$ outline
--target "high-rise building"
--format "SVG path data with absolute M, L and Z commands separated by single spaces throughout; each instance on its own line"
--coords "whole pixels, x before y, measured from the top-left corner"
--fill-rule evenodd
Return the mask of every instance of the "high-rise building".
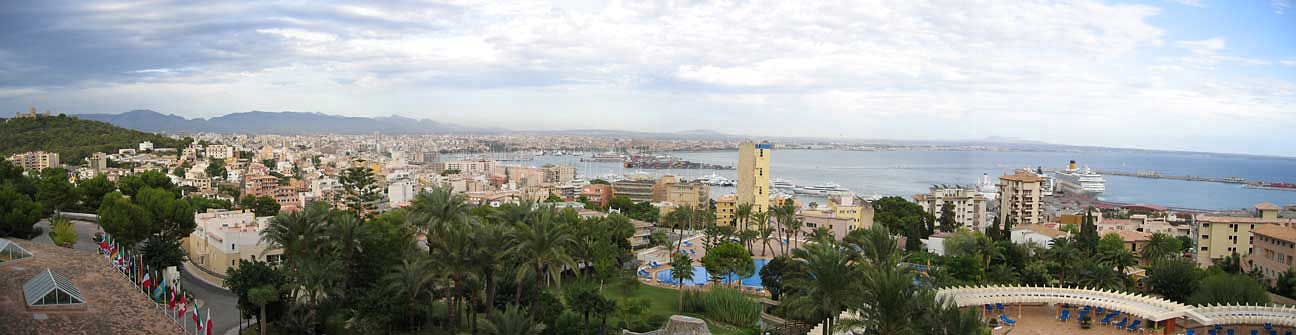
M 999 202 L 998 218 L 1002 224 L 1011 219 L 1015 225 L 1042 224 L 1043 220 L 1041 202 L 1043 178 L 1030 171 L 1017 170 L 1014 174 L 1001 176 L 998 186 L 999 192 L 998 198 Z
M 60 167 L 59 153 L 39 151 L 30 152 L 20 153 L 9 156 L 8 158 L 13 164 L 21 167 L 25 170 L 34 171 L 49 168 Z
M 770 189 L 770 163 L 771 145 L 767 142 L 755 143 L 751 141 L 745 141 L 739 144 L 739 157 L 737 173 L 738 180 L 736 192 L 738 204 L 751 204 L 753 213 L 758 212 L 766 212 L 769 207 Z
M 945 206 L 950 206 L 954 216 L 954 220 L 958 226 L 968 227 L 976 231 L 983 231 L 988 225 L 986 198 L 974 188 L 955 185 L 938 185 L 930 188 L 928 194 L 918 194 L 913 196 L 914 201 L 918 203 L 927 213 L 939 218 L 942 214 Z

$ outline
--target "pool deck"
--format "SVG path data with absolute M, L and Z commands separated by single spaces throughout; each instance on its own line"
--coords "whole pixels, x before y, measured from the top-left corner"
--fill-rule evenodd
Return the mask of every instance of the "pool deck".
M 1148 331 L 1145 324 L 1135 331 L 1129 331 L 1100 323 L 1101 317 L 1095 317 L 1091 329 L 1082 329 L 1076 319 L 1076 309 L 1072 307 L 1072 314 L 1069 321 L 1061 321 L 1056 319 L 1060 309 L 1053 306 L 1029 306 L 1005 305 L 1005 313 L 1009 318 L 1017 321 L 1015 326 L 1001 326 L 991 332 L 996 335 L 1020 334 L 1041 335 L 1079 334 L 1083 335 L 1146 334 L 1161 334 L 1161 331 Z M 1234 325 L 1225 327 L 1218 334 L 1223 335 L 1228 334 L 1223 330 L 1234 329 L 1236 335 L 1249 335 L 1251 330 L 1257 330 L 1260 335 L 1268 335 L 1267 331 L 1258 325 Z M 1174 334 L 1185 334 L 1185 327 L 1190 327 L 1196 330 L 1196 334 L 1207 335 L 1208 328 L 1191 322 L 1186 324 L 1181 320 L 1176 327 Z M 1279 335 L 1290 329 L 1276 327 Z M 999 313 L 992 313 L 989 317 L 997 317 Z M 984 309 L 977 312 L 985 317 Z

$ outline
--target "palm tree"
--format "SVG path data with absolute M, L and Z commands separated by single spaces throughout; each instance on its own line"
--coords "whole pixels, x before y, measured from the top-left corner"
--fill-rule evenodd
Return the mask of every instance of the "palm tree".
M 752 216 L 753 205 L 749 203 L 743 203 L 738 205 L 735 213 L 737 224 L 739 229 L 738 232 L 741 237 L 743 233 L 750 230 L 749 223 Z M 744 246 L 750 250 L 751 249 L 750 241 L 744 240 Z
M 790 244 L 792 249 L 797 247 L 797 240 L 804 222 L 800 219 L 795 217 L 795 213 L 786 217 L 789 219 L 784 223 L 784 227 L 788 230 L 788 244 Z M 785 253 L 788 250 L 785 245 Z
M 828 335 L 838 316 L 851 296 L 857 291 L 858 269 L 851 264 L 851 257 L 838 246 L 832 243 L 815 243 L 803 248 L 795 249 L 791 252 L 797 260 L 804 262 L 806 271 L 802 273 L 793 273 L 785 284 L 798 294 L 787 301 L 788 310 L 808 319 L 827 320 L 823 335 Z
M 682 303 L 684 294 L 683 291 L 684 282 L 693 280 L 694 274 L 691 257 L 681 253 L 675 253 L 670 264 L 671 268 L 671 278 L 676 281 L 680 289 L 678 311 L 682 311 Z
M 282 214 L 271 219 L 270 225 L 261 231 L 260 240 L 268 246 L 265 250 L 282 249 L 289 267 L 297 259 L 309 256 L 324 244 L 318 242 L 325 237 L 324 230 L 330 209 L 324 203 L 313 203 L 304 210 L 287 214 Z
M 438 187 L 429 192 L 424 192 L 417 194 L 409 207 L 411 221 L 417 226 L 425 229 L 431 241 L 431 236 L 441 231 L 447 226 L 458 223 L 462 223 L 467 220 L 468 208 L 465 198 L 462 194 L 454 193 L 450 188 Z
M 989 333 L 989 331 L 981 321 L 976 310 L 959 308 L 954 302 L 943 298 L 936 298 L 928 291 L 921 301 L 932 301 L 932 305 L 926 307 L 927 311 L 921 321 L 924 325 L 925 334 L 944 335 L 980 335 Z
M 1125 248 L 1105 252 L 1101 257 L 1102 261 L 1107 265 L 1114 268 L 1123 276 L 1128 268 L 1137 265 L 1138 260 L 1132 252 L 1126 249 Z
M 511 255 L 507 252 L 509 241 L 507 226 L 487 223 L 474 226 L 475 230 L 472 235 L 474 247 L 474 253 L 470 256 L 476 265 L 485 285 L 484 300 L 488 315 L 493 314 L 495 309 L 494 304 L 497 286 L 496 275 L 505 262 L 505 257 Z
M 481 328 L 482 332 L 488 335 L 535 335 L 540 334 L 546 327 L 542 324 L 535 323 L 525 310 L 516 305 L 509 305 L 502 312 L 498 313 L 489 314 L 481 324 Z
M 922 307 L 923 290 L 914 287 L 914 274 L 906 269 L 891 264 L 875 267 L 869 267 L 863 270 L 862 287 L 858 292 L 861 296 L 849 309 L 860 313 L 860 319 L 842 323 L 846 329 L 862 326 L 876 334 L 903 335 L 920 334 L 925 333 L 916 328 L 914 316 L 920 314 Z M 898 254 L 887 258 L 899 258 Z
M 756 222 L 758 229 L 758 236 L 762 242 L 762 256 L 768 256 L 768 249 L 770 249 L 770 239 L 775 237 L 774 236 L 775 229 L 769 225 L 769 216 L 768 212 L 757 212 L 752 215 L 752 219 Z
M 516 280 L 520 282 L 525 279 L 527 275 L 535 275 L 535 286 L 538 292 L 545 281 L 552 281 L 561 286 L 561 273 L 564 266 L 575 268 L 575 263 L 568 252 L 574 241 L 569 232 L 570 228 L 553 220 L 553 210 L 549 208 L 543 208 L 530 217 L 527 222 L 515 223 L 511 236 L 515 245 L 508 251 L 517 257 L 521 263 L 532 265 L 529 269 L 523 267 L 524 271 L 518 271 Z
M 438 274 L 435 270 L 437 264 L 415 254 L 412 254 L 380 279 L 384 284 L 384 288 L 394 296 L 407 298 L 407 306 L 415 306 L 418 298 L 424 293 L 433 290 L 438 279 Z M 412 262 L 409 258 L 413 258 Z
M 348 274 L 354 273 L 361 263 L 357 256 L 364 251 L 362 243 L 367 237 L 369 232 L 363 220 L 351 215 L 337 215 L 332 218 L 330 225 L 325 229 L 328 237 L 328 241 L 338 253 L 343 266 L 347 269 Z M 344 283 L 345 287 L 348 289 L 354 286 L 354 282 L 363 279 L 348 275 Z
M 266 317 L 266 305 L 278 301 L 279 294 L 276 288 L 270 285 L 253 288 L 248 291 L 248 297 L 250 301 L 260 307 L 260 314 L 258 320 L 258 325 L 261 335 L 266 335 L 269 327 L 269 323 Z
M 1096 289 L 1117 289 L 1125 285 L 1125 280 L 1121 278 L 1124 276 L 1104 263 L 1086 259 L 1078 265 L 1081 273 L 1078 283 L 1083 286 Z
M 474 256 L 478 252 L 472 236 L 474 232 L 471 225 L 453 224 L 440 228 L 439 238 L 429 240 L 429 257 L 439 263 L 450 282 L 451 286 L 447 294 L 449 309 L 448 314 L 451 327 L 456 328 L 460 319 L 458 312 L 462 299 L 472 291 L 467 288 L 472 280 L 473 281 L 479 267 Z
M 1073 239 L 1067 238 L 1058 238 L 1053 240 L 1052 248 L 1048 249 L 1049 259 L 1057 263 L 1059 272 L 1056 275 L 1059 283 L 1065 284 L 1070 283 L 1073 278 L 1073 271 L 1074 265 L 1080 257 L 1080 251 L 1076 246 Z
M 886 226 L 878 224 L 866 229 L 858 229 L 851 232 L 844 238 L 844 244 L 856 252 L 861 261 L 876 267 L 897 264 L 900 260 L 900 248 L 897 242 L 890 234 Z

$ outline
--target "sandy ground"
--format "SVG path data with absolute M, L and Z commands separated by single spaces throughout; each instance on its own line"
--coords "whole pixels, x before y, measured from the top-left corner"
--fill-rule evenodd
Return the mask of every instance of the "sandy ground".
M 1016 327 L 1001 327 L 992 332 L 996 335 L 1020 334 L 1043 335 L 1078 334 L 1082 335 L 1133 334 L 1161 334 L 1162 332 L 1148 332 L 1145 323 L 1138 330 L 1133 332 L 1100 324 L 1101 316 L 1095 318 L 1091 329 L 1082 329 L 1076 318 L 1077 309 L 1072 309 L 1070 320 L 1065 322 L 1057 320 L 1057 314 L 1059 309 L 1052 306 L 1026 306 L 1019 308 L 1014 305 L 1006 305 L 1005 312 L 1010 319 L 1017 320 Z M 1236 326 L 1225 326 L 1223 330 L 1234 329 L 1236 335 L 1249 335 L 1251 330 L 1258 330 L 1261 335 L 1269 334 L 1259 325 L 1238 325 Z M 1185 334 L 1185 327 L 1192 327 L 1196 329 L 1196 334 L 1206 335 L 1208 329 L 1197 324 L 1180 320 L 1173 334 Z M 1283 328 L 1274 328 L 1281 334 L 1289 329 Z M 1118 321 L 1125 316 L 1118 316 L 1113 323 Z M 994 313 L 989 317 L 997 317 L 999 313 Z M 1226 331 L 1220 331 L 1219 335 L 1225 335 Z

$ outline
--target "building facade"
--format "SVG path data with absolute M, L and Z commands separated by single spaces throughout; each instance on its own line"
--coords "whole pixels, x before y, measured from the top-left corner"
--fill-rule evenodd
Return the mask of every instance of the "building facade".
M 1236 253 L 1241 256 L 1249 255 L 1253 250 L 1254 235 L 1252 233 L 1255 229 L 1266 226 L 1291 227 L 1296 224 L 1296 220 L 1277 217 L 1277 210 L 1271 210 L 1257 209 L 1257 216 L 1247 217 L 1204 215 L 1199 215 L 1194 218 L 1197 224 L 1196 236 L 1197 246 L 1197 262 L 1202 265 L 1212 264 L 1214 260 Z
M 998 186 L 999 192 L 998 198 L 999 204 L 998 218 L 1002 224 L 1010 219 L 1017 225 L 1039 224 L 1043 222 L 1043 210 L 1041 203 L 1043 178 L 1031 172 L 1018 170 L 1014 174 L 1001 176 Z
M 643 202 L 653 202 L 653 191 L 659 181 L 651 180 L 622 180 L 613 182 L 613 187 L 617 196 L 624 196 L 636 203 Z
M 1274 225 L 1264 225 L 1253 230 L 1254 241 L 1252 246 L 1253 252 L 1242 259 L 1244 267 L 1248 266 L 1252 269 L 1258 269 L 1268 286 L 1273 286 L 1281 274 L 1292 268 L 1296 254 L 1296 228 Z
M 716 225 L 733 225 L 736 221 L 736 214 L 738 202 L 738 197 L 734 194 L 728 194 L 718 197 L 715 202 L 716 210 Z
M 858 229 L 866 229 L 871 227 L 873 223 L 874 211 L 873 206 L 852 194 L 839 194 L 828 197 L 826 209 L 835 218 L 848 219 L 849 223 L 847 231 Z M 837 235 L 839 239 L 845 235 Z
M 581 196 L 585 197 L 587 202 L 594 204 L 600 207 L 607 207 L 611 199 L 615 194 L 611 185 L 601 184 L 592 184 L 583 186 L 580 193 Z
M 8 157 L 9 161 L 25 170 L 32 171 L 56 167 L 60 167 L 59 154 L 54 152 L 35 151 L 15 154 Z
M 252 212 L 247 210 L 233 211 L 212 210 L 208 212 L 195 214 L 196 229 L 182 243 L 191 262 L 207 273 L 223 279 L 228 270 L 237 268 L 239 260 L 277 262 L 281 258 L 282 250 L 274 249 L 267 249 L 260 239 L 260 232 L 268 225 L 268 221 L 262 222 L 257 220 Z
M 766 212 L 769 208 L 770 188 L 770 175 L 771 145 L 767 142 L 756 143 L 749 141 L 745 141 L 739 144 L 739 158 L 737 170 L 737 179 L 736 192 L 738 204 L 752 204 L 752 212 Z
M 929 193 L 914 195 L 913 199 L 928 213 L 939 218 L 942 214 L 945 206 L 950 206 L 953 212 L 955 222 L 960 226 L 968 227 L 975 231 L 983 231 L 989 224 L 987 205 L 987 199 L 976 191 L 975 188 L 958 186 L 937 185 L 930 188 Z

